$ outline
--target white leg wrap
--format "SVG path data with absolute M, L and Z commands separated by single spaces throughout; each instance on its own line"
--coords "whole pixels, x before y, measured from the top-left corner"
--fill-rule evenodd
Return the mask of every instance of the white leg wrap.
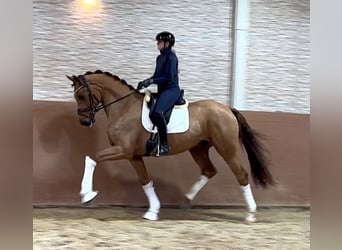
M 148 199 L 149 204 L 149 208 L 148 212 L 157 213 L 155 214 L 159 213 L 160 206 L 160 202 L 154 190 L 153 183 L 151 180 L 148 184 L 144 185 L 143 184 L 143 189 Z
M 202 175 L 198 178 L 200 179 L 195 183 L 194 184 L 191 188 L 189 192 L 185 195 L 189 200 L 193 200 L 194 198 L 201 189 L 205 186 L 209 179 L 204 175 Z
M 252 213 L 256 212 L 257 206 L 252 193 L 251 189 L 250 184 L 245 185 L 247 186 L 241 186 L 241 188 L 243 192 L 244 198 L 247 204 L 248 210 L 248 211 Z
M 90 200 L 91 196 L 93 198 L 96 196 L 97 192 L 94 192 L 93 189 L 93 175 L 95 168 L 96 164 L 97 163 L 88 156 L 86 156 L 85 159 L 85 167 L 83 176 L 81 184 L 81 189 L 80 194 L 82 197 L 82 202 L 86 202 Z

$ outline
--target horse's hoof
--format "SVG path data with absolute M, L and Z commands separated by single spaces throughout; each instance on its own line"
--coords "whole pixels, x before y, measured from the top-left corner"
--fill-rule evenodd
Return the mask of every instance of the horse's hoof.
M 159 220 L 158 214 L 154 212 L 149 211 L 145 213 L 143 217 L 143 218 L 148 220 L 155 221 Z
M 246 218 L 245 221 L 246 224 L 251 224 L 256 222 L 256 218 L 254 213 L 248 213 Z
M 85 204 L 92 202 L 96 197 L 98 193 L 98 191 L 91 191 L 85 194 L 81 194 L 82 198 L 81 201 L 84 205 Z
M 185 209 L 190 209 L 191 207 L 191 201 L 186 195 L 183 200 L 184 200 L 183 204 L 180 205 L 180 208 Z

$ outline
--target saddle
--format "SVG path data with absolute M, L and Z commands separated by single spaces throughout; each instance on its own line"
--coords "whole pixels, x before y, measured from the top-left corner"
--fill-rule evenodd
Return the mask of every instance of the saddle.
M 179 97 L 175 104 L 164 114 L 165 119 L 167 124 L 169 124 L 169 123 L 173 109 L 178 109 L 187 107 L 188 103 L 187 102 L 184 98 L 184 90 L 182 89 Z M 147 141 L 146 144 L 146 151 L 144 155 L 145 156 L 150 156 L 150 153 L 155 149 L 159 142 L 159 138 L 158 133 L 154 131 L 155 125 L 153 125 L 153 126 L 150 137 Z M 145 99 L 147 106 L 149 109 L 149 116 L 153 111 L 155 107 L 158 97 L 157 93 L 153 93 L 150 91 L 146 91 L 145 94 Z
M 186 100 L 184 98 L 184 91 L 185 90 L 181 89 L 179 98 L 178 99 L 174 105 L 168 110 L 164 113 L 164 116 L 166 120 L 167 125 L 168 124 L 171 116 L 172 111 L 175 106 L 181 106 L 185 104 L 186 104 Z M 150 92 L 150 94 L 149 98 L 147 97 L 145 97 L 145 99 L 147 102 L 147 105 L 150 110 L 150 114 L 154 111 L 155 105 L 157 101 L 158 97 L 158 95 L 159 94 Z M 147 91 L 146 95 L 149 95 Z M 146 99 L 150 99 L 148 100 L 146 100 Z

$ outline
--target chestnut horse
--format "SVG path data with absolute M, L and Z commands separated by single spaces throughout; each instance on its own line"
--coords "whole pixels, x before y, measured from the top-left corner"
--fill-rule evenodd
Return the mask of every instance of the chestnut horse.
M 87 156 L 85 162 L 85 167 L 81 187 L 81 195 L 83 204 L 93 200 L 98 193 L 92 189 L 92 178 L 96 163 L 109 160 L 115 160 L 128 159 L 135 169 L 141 184 L 149 202 L 149 208 L 143 217 L 149 220 L 157 220 L 160 207 L 159 199 L 155 193 L 153 183 L 148 174 L 143 159 L 145 152 L 145 145 L 151 134 L 141 124 L 142 107 L 144 95 L 119 77 L 107 72 L 97 71 L 75 76 L 67 76 L 74 88 L 74 97 L 77 103 L 79 119 L 81 125 L 90 127 L 95 121 L 94 116 L 97 111 L 104 109 L 108 120 L 107 132 L 111 146 L 97 153 L 94 160 Z M 188 150 L 200 168 L 201 174 L 197 182 L 193 185 L 185 196 L 190 202 L 200 190 L 217 172 L 209 157 L 209 149 L 213 146 L 229 166 L 241 187 L 242 193 L 247 206 L 247 213 L 246 222 L 254 222 L 256 209 L 257 208 L 249 182 L 248 175 L 242 165 L 238 154 L 242 144 L 247 152 L 253 180 L 256 185 L 260 185 L 265 188 L 275 183 L 267 165 L 265 154 L 266 149 L 261 142 L 259 135 L 250 127 L 242 114 L 235 109 L 211 100 L 203 100 L 189 103 L 189 129 L 183 133 L 168 134 L 170 149 L 169 155 L 177 154 Z

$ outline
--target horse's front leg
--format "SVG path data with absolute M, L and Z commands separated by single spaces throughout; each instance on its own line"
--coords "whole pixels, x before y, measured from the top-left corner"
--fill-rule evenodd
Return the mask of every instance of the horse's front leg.
M 153 183 L 149 177 L 144 163 L 142 157 L 135 157 L 131 158 L 122 148 L 120 145 L 116 145 L 98 152 L 96 156 L 97 162 L 112 160 L 129 159 L 130 162 L 135 169 L 149 202 L 149 207 L 148 211 L 144 214 L 143 218 L 150 220 L 158 220 L 158 215 L 160 207 L 160 203 L 159 199 L 154 190 Z M 84 176 L 83 176 L 81 188 L 82 203 L 87 203 L 93 200 L 96 196 L 98 192 L 92 190 L 93 182 L 93 175 L 96 164 L 96 161 L 87 156 L 86 155 Z
M 81 189 L 80 193 L 81 197 L 81 202 L 84 203 L 88 203 L 92 201 L 97 197 L 98 191 L 94 191 L 93 188 L 93 176 L 96 164 L 96 161 L 88 156 L 86 156 L 85 159 L 85 165 L 84 172 L 81 184 Z M 122 149 L 122 147 L 118 145 L 117 145 L 110 147 L 103 150 L 97 153 L 96 158 L 97 161 L 113 160 L 117 160 L 125 158 L 126 155 Z
M 147 196 L 149 204 L 149 208 L 147 212 L 144 214 L 143 218 L 150 220 L 159 220 L 158 215 L 160 207 L 160 202 L 158 197 L 154 189 L 153 182 L 149 177 L 143 160 L 142 157 L 134 157 L 133 159 L 129 159 L 132 165 L 135 169 L 139 178 L 140 182 L 141 183 L 146 196 Z
M 81 184 L 81 189 L 80 193 L 81 197 L 81 202 L 84 203 L 88 203 L 95 199 L 98 193 L 98 191 L 94 191 L 93 188 L 93 175 L 95 168 L 96 164 L 97 163 L 88 156 L 86 156 L 85 159 L 85 165 L 84 172 Z
M 125 152 L 120 146 L 116 145 L 116 146 L 100 151 L 97 155 L 97 161 L 113 160 L 124 159 L 129 159 L 130 162 L 135 169 L 146 196 L 147 196 L 149 204 L 149 208 L 147 212 L 142 216 L 146 219 L 151 220 L 159 220 L 158 215 L 160 207 L 160 203 L 159 199 L 154 190 L 153 182 L 149 177 L 143 160 L 141 156 L 136 156 L 132 157 Z

